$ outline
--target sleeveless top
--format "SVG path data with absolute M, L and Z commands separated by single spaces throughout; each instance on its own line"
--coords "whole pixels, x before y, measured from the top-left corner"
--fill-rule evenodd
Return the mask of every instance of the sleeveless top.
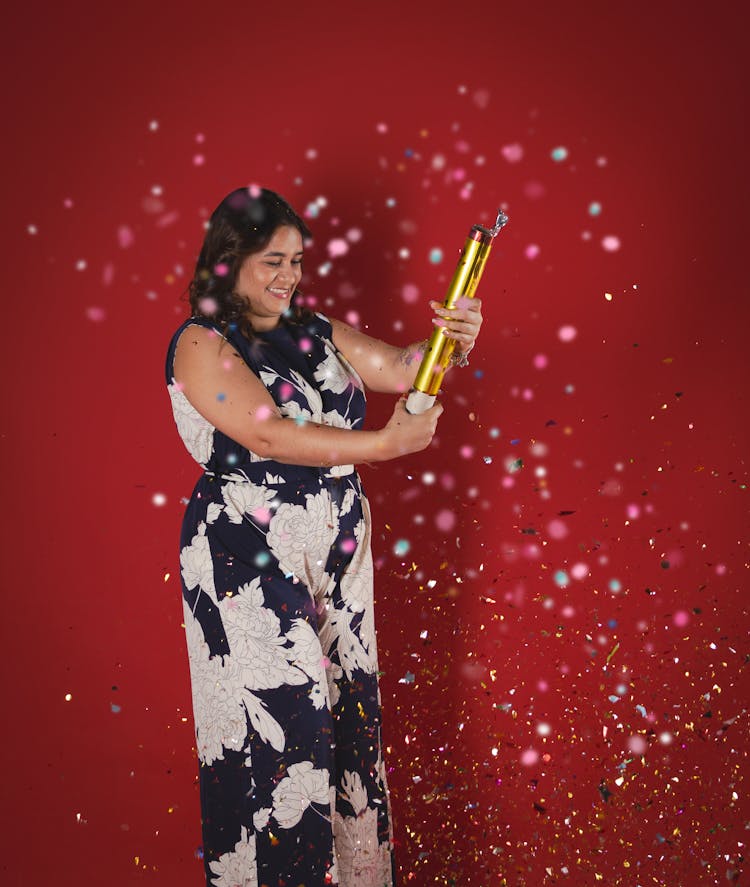
M 255 340 L 249 341 L 239 330 L 230 328 L 224 335 L 216 323 L 204 317 L 191 317 L 178 328 L 169 345 L 166 362 L 166 380 L 177 429 L 189 453 L 208 475 L 228 481 L 263 482 L 266 474 L 282 474 L 287 482 L 298 476 L 305 486 L 313 479 L 320 480 L 354 474 L 354 465 L 338 465 L 327 468 L 293 466 L 260 456 L 244 447 L 216 428 L 193 407 L 172 375 L 176 346 L 181 335 L 192 324 L 212 329 L 238 352 L 269 392 L 282 415 L 301 423 L 308 421 L 345 429 L 361 429 L 365 418 L 366 401 L 363 382 L 356 371 L 333 344 L 331 323 L 319 312 L 313 320 L 304 324 L 282 318 L 276 328 L 255 334 Z

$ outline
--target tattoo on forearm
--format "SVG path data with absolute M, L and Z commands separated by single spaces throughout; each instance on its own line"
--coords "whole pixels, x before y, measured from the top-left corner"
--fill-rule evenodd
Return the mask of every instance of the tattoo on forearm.
M 429 340 L 425 339 L 418 343 L 412 344 L 401 350 L 399 356 L 399 362 L 406 367 L 410 367 L 415 361 L 420 361 L 429 347 Z

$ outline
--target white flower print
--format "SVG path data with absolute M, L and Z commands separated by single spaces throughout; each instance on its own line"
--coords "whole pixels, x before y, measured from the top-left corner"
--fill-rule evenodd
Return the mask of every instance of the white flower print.
M 178 384 L 174 382 L 167 387 L 178 432 L 191 456 L 203 467 L 209 460 L 213 450 L 213 442 L 215 429 L 190 403 Z
M 338 521 L 334 525 L 330 495 L 324 488 L 317 495 L 307 494 L 305 506 L 287 503 L 280 504 L 270 522 L 267 534 L 267 543 L 283 570 L 290 572 L 306 583 L 309 591 L 314 597 L 325 578 L 325 566 L 331 546 L 338 532 Z
M 245 669 L 231 655 L 211 656 L 200 624 L 193 615 L 187 603 L 183 601 L 184 617 L 190 666 L 197 753 L 202 762 L 210 764 L 217 760 L 223 760 L 225 748 L 238 751 L 242 750 L 247 740 L 247 717 L 262 740 L 281 752 L 285 745 L 284 733 L 277 721 L 267 711 L 264 703 L 245 686 Z M 299 683 L 305 683 L 305 676 L 295 669 L 288 668 L 293 677 L 299 675 Z
M 351 487 L 349 487 L 345 494 L 339 509 L 339 518 L 346 516 L 353 506 L 355 498 L 355 490 Z
M 291 662 L 315 682 L 309 695 L 315 709 L 319 710 L 329 704 L 327 679 L 323 665 L 323 655 L 319 638 L 312 626 L 302 618 L 293 619 L 291 630 L 287 633 L 287 638 L 293 643 L 288 652 Z
M 224 510 L 222 506 L 214 502 L 210 502 L 207 509 L 206 523 L 209 525 L 213 524 L 222 512 Z
M 253 814 L 253 824 L 256 831 L 262 831 L 267 825 L 272 811 L 272 807 L 265 807 L 260 809 Z
M 216 598 L 212 558 L 210 550 L 209 541 L 205 534 L 206 524 L 202 522 L 198 524 L 198 532 L 191 541 L 190 545 L 184 547 L 180 553 L 181 571 L 185 587 L 189 590 L 197 586 L 210 595 L 215 602 Z
M 253 691 L 279 687 L 285 684 L 298 685 L 306 683 L 306 676 L 289 662 L 290 652 L 281 631 L 279 618 L 271 609 L 264 607 L 264 596 L 259 578 L 257 577 L 230 596 L 226 595 L 219 604 L 223 625 L 233 660 L 241 670 L 244 687 Z
M 295 370 L 290 370 L 290 378 L 286 379 L 270 367 L 266 366 L 260 372 L 260 377 L 265 386 L 269 389 L 280 379 L 291 383 L 296 390 L 302 394 L 307 403 L 307 408 L 301 407 L 295 400 L 289 400 L 279 406 L 279 411 L 285 416 L 292 418 L 300 416 L 311 421 L 320 422 L 322 411 L 322 399 L 320 393 L 314 388 Z
M 273 816 L 281 828 L 291 828 L 299 823 L 306 809 L 313 803 L 325 806 L 330 809 L 329 772 L 326 768 L 315 769 L 311 761 L 306 761 L 289 766 L 287 776 L 277 785 L 272 794 L 273 800 Z
M 334 816 L 333 828 L 340 883 L 344 887 L 380 887 L 391 884 L 390 848 L 387 843 L 379 844 L 377 829 L 377 809 L 368 807 L 368 796 L 358 772 L 345 771 L 339 793 L 353 808 L 355 816 L 343 816 L 337 811 Z
M 186 602 L 184 602 L 184 617 L 190 667 L 197 752 L 200 760 L 209 765 L 216 760 L 223 760 L 225 748 L 241 750 L 245 743 L 247 732 L 247 722 L 243 697 L 244 689 L 239 671 L 229 657 L 211 656 L 200 623 L 195 619 Z
M 319 363 L 314 373 L 314 377 L 320 386 L 321 390 L 327 390 L 337 394 L 342 394 L 355 385 L 356 381 L 348 372 L 343 362 L 333 350 L 333 345 L 325 339 L 326 349 L 326 358 Z
M 241 838 L 235 845 L 234 851 L 223 854 L 216 860 L 209 863 L 212 874 L 211 884 L 215 887 L 258 887 L 258 882 L 256 856 L 256 841 L 254 833 L 249 835 L 244 825 L 241 829 Z
M 336 642 L 336 651 L 343 671 L 350 680 L 354 680 L 354 673 L 358 668 L 368 675 L 377 671 L 377 659 L 374 646 L 366 648 L 353 629 L 352 624 L 355 614 L 346 609 L 332 608 L 329 612 L 328 619 L 321 632 L 321 641 L 329 659 L 334 642 Z
M 237 524 L 241 523 L 247 514 L 252 519 L 252 513 L 258 509 L 266 509 L 276 496 L 275 492 L 263 486 L 245 482 L 227 482 L 222 489 L 222 494 L 226 505 L 225 512 L 230 522 Z

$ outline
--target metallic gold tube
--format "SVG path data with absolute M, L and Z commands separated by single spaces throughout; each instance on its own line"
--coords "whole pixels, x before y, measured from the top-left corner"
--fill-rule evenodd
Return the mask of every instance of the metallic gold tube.
M 499 209 L 495 226 L 489 230 L 477 225 L 473 226 L 465 243 L 443 304 L 446 309 L 454 308 L 459 299 L 474 297 L 495 237 L 508 220 L 504 213 Z M 421 413 L 433 404 L 456 344 L 455 340 L 449 338 L 444 328 L 438 327 L 433 331 L 416 377 L 412 391 L 407 399 L 406 408 L 411 413 Z

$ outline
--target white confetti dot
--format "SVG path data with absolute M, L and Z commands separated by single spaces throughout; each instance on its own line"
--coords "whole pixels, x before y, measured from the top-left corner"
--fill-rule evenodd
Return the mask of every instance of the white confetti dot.
M 158 492 L 152 496 L 152 502 L 155 506 L 160 507 L 166 504 L 167 498 L 165 494 Z

